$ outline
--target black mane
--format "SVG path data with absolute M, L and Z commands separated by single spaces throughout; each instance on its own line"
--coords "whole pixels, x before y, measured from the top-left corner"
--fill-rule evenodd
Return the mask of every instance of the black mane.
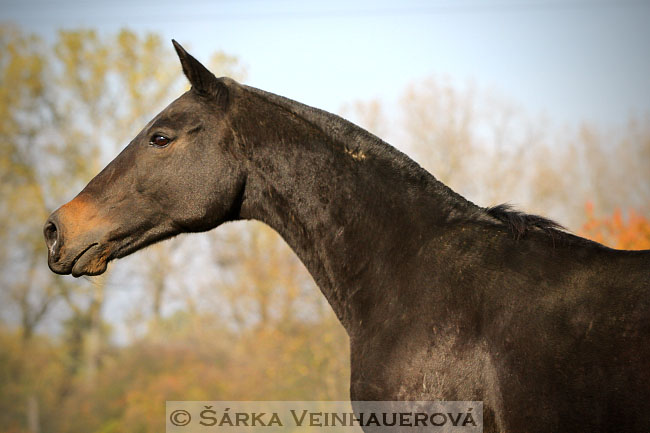
M 510 204 L 504 203 L 496 206 L 485 208 L 487 214 L 506 224 L 511 230 L 517 238 L 524 236 L 530 230 L 535 229 L 539 229 L 546 232 L 557 231 L 565 232 L 566 228 L 553 220 L 537 215 L 528 214 L 513 208 Z

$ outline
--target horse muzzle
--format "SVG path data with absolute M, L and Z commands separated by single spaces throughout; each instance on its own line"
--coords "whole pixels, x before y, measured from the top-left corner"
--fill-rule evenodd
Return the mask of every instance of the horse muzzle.
M 109 226 L 108 222 L 99 216 L 97 209 L 90 200 L 82 196 L 78 196 L 51 214 L 45 224 L 43 230 L 48 253 L 48 266 L 55 273 L 64 275 L 71 274 L 75 277 L 83 275 L 99 275 L 106 270 L 110 252 L 108 246 L 101 241 Z

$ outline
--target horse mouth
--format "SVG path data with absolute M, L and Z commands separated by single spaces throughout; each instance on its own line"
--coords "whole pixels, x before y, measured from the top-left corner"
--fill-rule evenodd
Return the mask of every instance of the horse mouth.
M 79 253 L 72 262 L 71 273 L 72 277 L 79 277 L 83 275 L 87 275 L 90 276 L 102 274 L 106 270 L 108 261 L 107 258 L 108 254 L 108 250 L 100 247 L 99 243 L 96 242 L 91 244 Z

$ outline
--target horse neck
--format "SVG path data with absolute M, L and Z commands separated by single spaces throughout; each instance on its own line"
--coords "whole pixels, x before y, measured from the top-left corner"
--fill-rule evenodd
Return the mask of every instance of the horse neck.
M 236 129 L 248 131 L 240 144 L 247 152 L 247 178 L 240 218 L 260 220 L 275 229 L 293 249 L 308 269 L 348 332 L 354 324 L 360 322 L 367 311 L 365 304 L 380 291 L 395 290 L 390 283 L 395 266 L 405 262 L 422 244 L 424 235 L 432 224 L 443 224 L 452 217 L 471 213 L 476 207 L 453 192 L 407 157 L 367 132 L 333 115 L 300 105 L 286 107 L 287 100 L 280 98 L 282 104 L 257 101 L 246 110 L 245 124 L 238 125 Z M 312 110 L 310 118 L 299 110 Z

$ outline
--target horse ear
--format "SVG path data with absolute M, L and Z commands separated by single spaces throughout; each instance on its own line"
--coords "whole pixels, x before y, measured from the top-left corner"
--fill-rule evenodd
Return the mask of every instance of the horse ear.
M 191 55 L 176 41 L 172 39 L 173 44 L 181 63 L 183 71 L 192 86 L 192 90 L 202 95 L 209 96 L 218 96 L 220 99 L 227 95 L 227 89 L 223 82 L 214 76 L 210 71 Z

